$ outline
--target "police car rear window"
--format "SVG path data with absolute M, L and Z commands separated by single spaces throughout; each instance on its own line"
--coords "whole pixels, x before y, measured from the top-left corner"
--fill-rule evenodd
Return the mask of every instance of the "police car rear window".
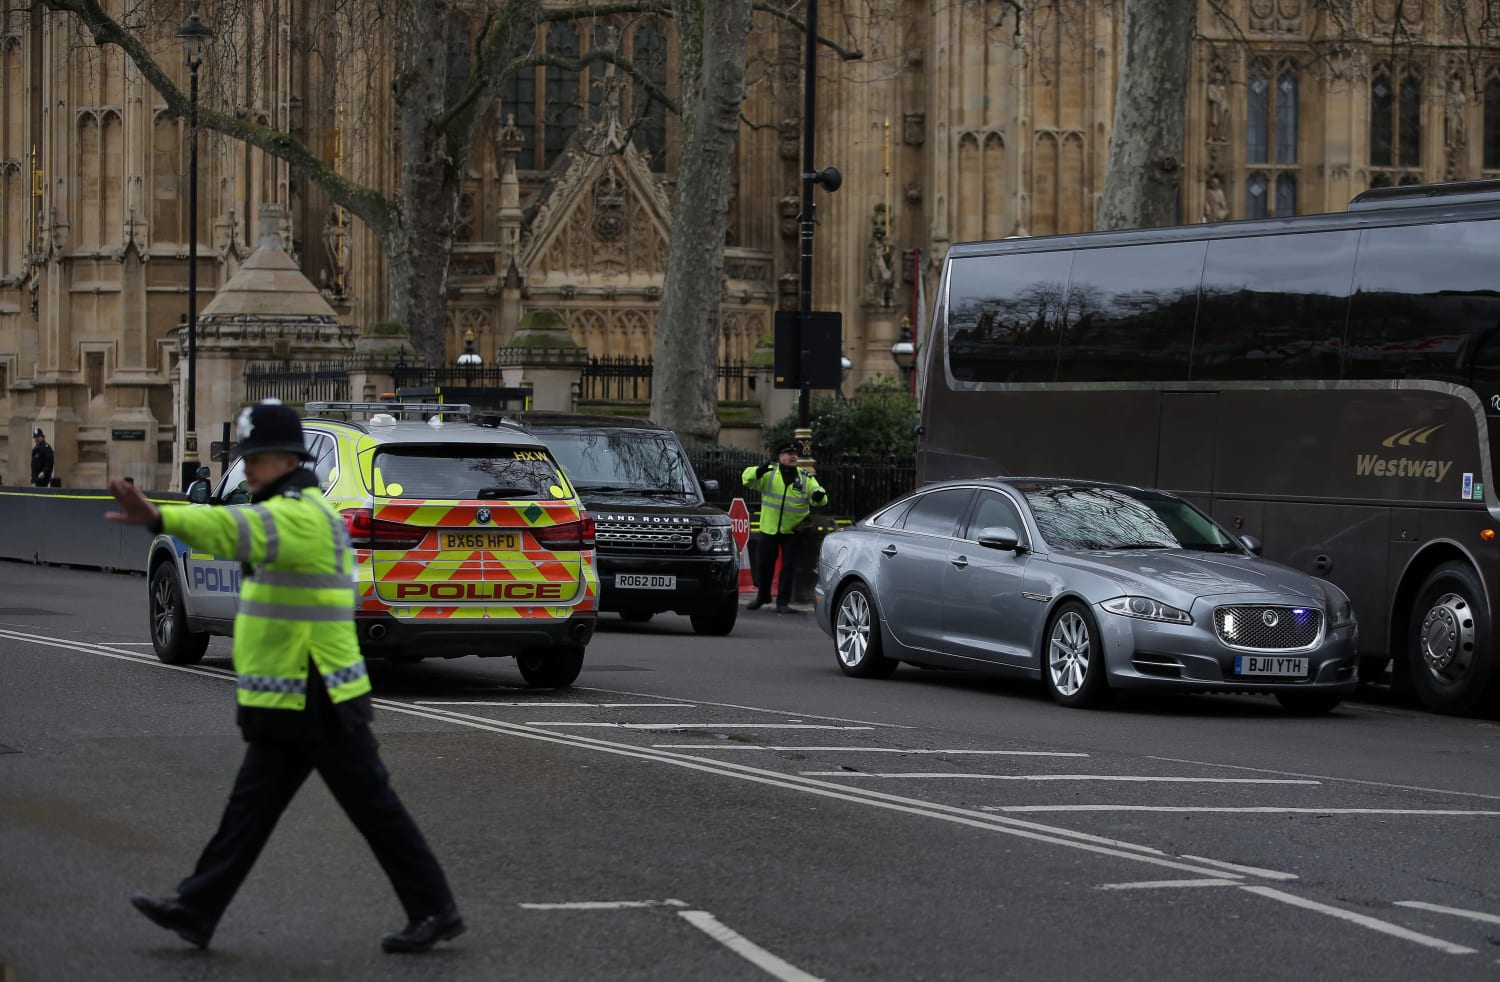
M 429 499 L 554 499 L 571 496 L 572 491 L 556 464 L 544 448 L 483 445 L 479 446 L 423 446 L 382 448 L 374 457 L 375 494 L 382 497 Z

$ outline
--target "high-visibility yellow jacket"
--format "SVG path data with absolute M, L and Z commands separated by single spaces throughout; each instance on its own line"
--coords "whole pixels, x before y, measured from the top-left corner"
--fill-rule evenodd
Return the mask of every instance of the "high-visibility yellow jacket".
M 811 506 L 824 504 L 827 500 L 826 492 L 811 473 L 797 468 L 788 468 L 797 472 L 790 482 L 784 479 L 781 465 L 775 463 L 764 473 L 755 465 L 745 468 L 741 479 L 746 488 L 759 492 L 761 496 L 758 531 L 764 534 L 781 534 L 793 531 L 810 514 Z
M 355 555 L 340 517 L 316 490 L 291 487 L 259 504 L 218 507 L 177 507 L 161 511 L 162 530 L 187 542 L 191 547 L 220 556 L 231 556 L 255 568 L 242 582 L 234 629 L 233 659 L 237 678 L 237 701 L 241 707 L 303 711 L 307 704 L 309 655 L 335 705 L 356 698 L 372 690 L 353 624 Z

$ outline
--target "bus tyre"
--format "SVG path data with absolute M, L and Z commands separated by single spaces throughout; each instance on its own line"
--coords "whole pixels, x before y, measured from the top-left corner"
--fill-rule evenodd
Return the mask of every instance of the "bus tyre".
M 1287 713 L 1300 716 L 1314 716 L 1328 714 L 1342 702 L 1342 695 L 1334 693 L 1304 692 L 1282 692 L 1275 695 L 1277 701 Z
M 1094 619 L 1087 607 L 1076 601 L 1067 601 L 1059 606 L 1051 619 L 1044 639 L 1042 677 L 1050 695 L 1058 704 L 1072 708 L 1083 708 L 1098 705 L 1107 693 L 1102 639 Z
M 1489 616 L 1483 588 L 1473 568 L 1467 562 L 1449 561 L 1432 570 L 1419 589 L 1411 615 L 1407 666 L 1411 687 L 1424 706 L 1436 712 L 1461 715 L 1493 712 L 1496 675 L 1490 644 Z
M 516 659 L 519 670 L 527 684 L 533 688 L 561 688 L 570 686 L 580 674 L 586 649 L 581 645 L 561 645 L 556 647 L 530 649 L 519 654 Z
M 839 668 L 848 676 L 859 678 L 889 678 L 899 666 L 898 661 L 884 657 L 879 615 L 869 590 L 863 583 L 854 582 L 839 595 L 833 614 L 833 631 Z
M 189 631 L 175 568 L 171 562 L 161 562 L 153 571 L 148 589 L 151 636 L 155 653 L 162 662 L 173 665 L 195 664 L 202 659 L 210 639 L 209 633 Z
M 739 609 L 739 596 L 735 594 L 723 599 L 716 607 L 694 612 L 689 617 L 695 633 L 708 636 L 721 636 L 728 635 L 735 625 Z

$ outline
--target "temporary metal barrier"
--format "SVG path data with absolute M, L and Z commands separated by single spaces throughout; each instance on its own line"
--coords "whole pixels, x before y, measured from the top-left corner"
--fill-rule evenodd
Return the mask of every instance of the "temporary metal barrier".
M 95 489 L 0 487 L 0 559 L 125 571 L 145 572 L 151 532 L 145 528 L 106 521 L 103 514 L 114 509 L 114 500 L 106 491 Z M 186 503 L 186 497 L 179 493 L 146 491 L 148 498 L 159 505 L 171 506 Z

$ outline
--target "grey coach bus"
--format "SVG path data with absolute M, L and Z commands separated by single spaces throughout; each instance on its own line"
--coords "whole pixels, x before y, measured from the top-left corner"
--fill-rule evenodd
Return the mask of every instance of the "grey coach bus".
M 1176 491 L 1201 506 L 1230 529 L 1259 539 L 1266 556 L 1334 581 L 1355 601 L 1364 677 L 1385 671 L 1437 712 L 1490 714 L 1500 710 L 1500 673 L 1492 617 L 1500 602 L 1500 519 L 1491 440 L 1500 427 L 1500 180 L 1371 190 L 1338 214 L 954 245 L 945 260 L 924 367 L 918 481 L 1001 473 L 1111 479 Z

